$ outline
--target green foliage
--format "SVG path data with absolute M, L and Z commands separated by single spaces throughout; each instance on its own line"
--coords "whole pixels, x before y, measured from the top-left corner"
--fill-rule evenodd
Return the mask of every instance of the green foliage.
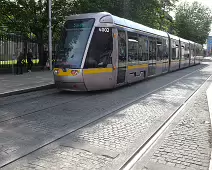
M 0 12 L 0 16 L 1 20 L 0 22 L 2 22 L 8 27 L 8 31 L 13 32 L 20 32 L 23 36 L 28 37 L 29 37 L 29 33 L 33 33 L 35 38 L 38 42 L 43 43 L 47 41 L 48 23 L 48 0 L 36 0 L 38 1 L 32 0 L 2 0 L 0 1 L 2 8 Z M 54 18 L 53 23 L 53 28 L 52 28 L 54 33 L 63 22 L 65 18 L 65 16 L 69 15 L 70 13 L 71 2 L 67 0 L 52 0 L 52 18 Z M 58 37 L 56 35 L 56 37 L 53 35 L 54 38 Z
M 38 43 L 39 49 L 39 55 L 41 64 L 43 60 L 43 53 L 44 45 L 48 40 L 48 0 L 0 0 L 0 4 L 1 8 L 0 13 L 0 22 L 5 26 L 7 26 L 7 31 L 10 32 L 21 35 L 24 39 L 31 37 Z M 53 17 L 52 24 L 53 36 L 53 40 L 58 40 L 58 33 L 60 29 L 60 25 L 64 22 L 65 16 L 71 14 L 71 0 L 52 0 L 52 19 Z M 25 52 L 26 54 L 26 47 Z
M 174 3 L 178 0 L 52 0 L 52 22 L 53 40 L 58 40 L 60 33 L 60 28 L 65 20 L 65 16 L 72 14 L 106 11 L 118 16 L 126 18 L 142 24 L 156 29 L 160 29 L 165 31 L 169 31 L 172 24 L 172 20 L 168 14 L 168 12 L 174 7 Z M 1 11 L 0 12 L 0 25 L 2 24 L 8 27 L 8 32 L 18 33 L 27 38 L 32 37 L 39 43 L 42 44 L 46 43 L 48 40 L 48 0 L 0 0 Z
M 186 2 L 184 3 L 179 5 L 176 11 L 176 17 L 175 28 L 178 36 L 192 41 L 197 42 L 201 44 L 204 44 L 209 34 L 210 30 L 210 26 L 212 22 L 212 18 L 210 9 L 197 2 L 195 2 L 190 5 L 190 4 Z
M 80 13 L 95 12 L 106 11 L 111 13 L 120 17 L 126 18 L 142 24 L 153 28 L 160 29 L 167 31 L 168 31 L 172 23 L 169 18 L 170 16 L 167 17 L 168 11 L 169 11 L 174 7 L 174 3 L 179 0 L 125 0 L 74 0 L 73 3 L 74 8 L 74 13 Z

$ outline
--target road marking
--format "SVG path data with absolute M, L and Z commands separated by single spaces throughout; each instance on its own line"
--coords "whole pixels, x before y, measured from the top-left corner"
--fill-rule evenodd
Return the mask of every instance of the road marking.
M 206 92 L 207 96 L 208 105 L 210 116 L 210 120 L 212 125 L 212 82 L 211 84 L 207 90 Z M 212 170 L 212 151 L 211 153 L 211 158 L 209 168 L 209 170 Z
M 130 170 L 142 156 L 152 148 L 156 143 L 159 139 L 160 135 L 161 137 L 162 135 L 166 129 L 170 126 L 172 122 L 175 118 L 186 106 L 193 98 L 199 91 L 199 89 L 205 85 L 212 76 L 212 75 L 208 78 L 207 78 L 205 82 L 198 88 L 196 90 L 180 107 L 177 111 L 172 114 L 156 132 L 151 136 L 147 142 L 142 145 L 132 156 L 120 169 L 121 170 Z M 210 170 L 212 170 L 211 168 Z

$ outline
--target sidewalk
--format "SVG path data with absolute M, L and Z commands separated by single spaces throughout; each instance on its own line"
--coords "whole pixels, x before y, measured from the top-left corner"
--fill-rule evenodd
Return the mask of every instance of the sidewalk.
M 179 114 L 166 131 L 158 140 L 155 145 L 148 152 L 144 157 L 140 159 L 132 169 L 133 170 L 184 170 L 182 169 L 191 170 L 211 170 L 212 161 L 210 162 L 211 157 L 212 145 L 211 122 L 212 92 L 212 85 L 211 80 L 203 86 L 200 90 L 187 105 Z
M 0 75 L 0 97 L 8 96 L 25 92 L 32 91 L 44 88 L 52 87 L 54 82 L 52 72 L 48 71 L 44 71 L 44 72 L 41 71 L 39 72 L 24 73 L 23 75 L 16 75 L 8 74 Z

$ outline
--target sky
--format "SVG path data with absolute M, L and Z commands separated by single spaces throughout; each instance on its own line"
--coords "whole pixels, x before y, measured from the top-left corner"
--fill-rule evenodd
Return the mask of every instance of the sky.
M 187 2 L 191 3 L 195 1 L 199 1 L 198 2 L 203 4 L 204 5 L 208 7 L 212 10 L 212 0 L 179 0 L 179 2 L 175 4 L 178 5 L 183 2 L 187 1 Z M 211 30 L 210 34 L 212 37 L 212 24 L 211 26 Z M 171 11 L 170 15 L 174 16 L 174 13 L 172 12 Z

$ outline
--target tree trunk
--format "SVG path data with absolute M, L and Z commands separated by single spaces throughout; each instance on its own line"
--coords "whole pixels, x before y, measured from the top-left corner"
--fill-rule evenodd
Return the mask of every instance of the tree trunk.
M 42 66 L 43 64 L 43 60 L 44 62 L 43 57 L 44 50 L 44 46 L 43 42 L 39 42 L 38 45 L 39 61 L 39 65 Z
M 39 60 L 39 65 L 42 66 L 43 66 L 43 62 L 44 60 L 43 56 L 44 52 L 44 48 L 43 35 L 42 33 L 39 33 L 38 37 L 37 35 L 38 46 Z
M 27 45 L 27 41 L 28 40 L 24 39 L 24 55 L 26 58 L 27 54 L 27 50 L 28 46 L 27 48 L 28 43 Z

